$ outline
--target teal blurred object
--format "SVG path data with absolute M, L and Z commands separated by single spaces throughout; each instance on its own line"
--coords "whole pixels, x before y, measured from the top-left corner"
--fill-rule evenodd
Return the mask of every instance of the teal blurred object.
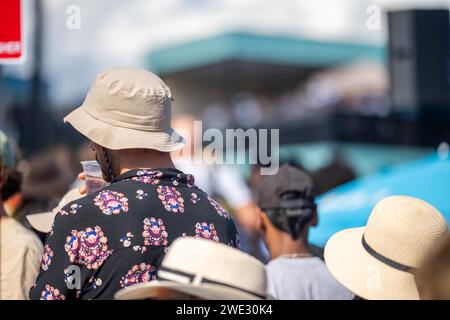
M 15 156 L 14 151 L 8 139 L 4 133 L 0 129 L 0 160 L 4 163 L 0 163 L 0 164 L 5 166 L 9 168 L 13 168 L 15 165 Z
M 379 46 L 340 42 L 320 41 L 277 35 L 269 35 L 241 32 L 231 32 L 212 36 L 204 39 L 191 41 L 171 46 L 164 47 L 151 51 L 148 55 L 148 68 L 159 75 L 163 75 L 181 72 L 230 61 L 247 61 L 280 65 L 310 67 L 320 67 L 344 64 L 353 61 L 366 59 L 375 61 L 386 62 L 386 51 L 383 46 Z
M 319 224 L 316 228 L 311 228 L 309 239 L 312 244 L 323 247 L 328 239 L 335 233 L 343 229 L 364 226 L 374 205 L 381 199 L 390 195 L 406 195 L 415 197 L 425 200 L 435 207 L 450 221 L 450 159 L 448 155 L 440 156 L 434 154 L 425 158 L 389 168 L 376 173 L 353 181 L 338 187 L 326 193 L 318 198 Z

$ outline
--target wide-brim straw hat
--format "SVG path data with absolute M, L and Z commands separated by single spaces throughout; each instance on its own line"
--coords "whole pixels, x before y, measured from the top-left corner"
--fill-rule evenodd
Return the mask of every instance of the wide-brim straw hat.
M 184 140 L 176 131 L 171 128 L 171 103 L 172 97 L 169 87 L 157 76 L 146 70 L 135 68 L 116 68 L 99 74 L 87 95 L 83 104 L 64 118 L 64 122 L 70 123 L 74 128 L 95 143 L 112 150 L 141 148 L 158 150 L 164 152 L 171 152 L 181 149 L 184 145 Z
M 52 209 L 52 211 L 45 212 L 27 215 L 26 217 L 32 227 L 38 231 L 46 233 L 50 231 L 54 221 L 55 217 L 60 210 L 69 203 L 83 197 L 79 192 L 77 188 L 73 188 L 65 194 L 56 207 Z
M 157 272 L 157 280 L 135 285 L 117 292 L 114 298 L 122 300 L 156 298 L 160 289 L 169 289 L 203 299 L 214 300 L 260 300 L 266 298 L 266 276 L 264 265 L 258 260 L 241 251 L 226 245 L 209 240 L 190 237 L 182 237 L 175 240 L 163 260 L 161 266 Z
M 347 229 L 339 232 L 331 237 L 326 245 L 324 255 L 327 266 L 335 278 L 360 298 L 375 300 L 416 300 L 420 298 L 415 276 L 418 269 L 431 254 L 440 248 L 448 233 L 447 224 L 444 217 L 434 207 L 422 200 L 405 196 L 391 196 L 380 201 L 374 208 L 370 216 L 366 227 Z

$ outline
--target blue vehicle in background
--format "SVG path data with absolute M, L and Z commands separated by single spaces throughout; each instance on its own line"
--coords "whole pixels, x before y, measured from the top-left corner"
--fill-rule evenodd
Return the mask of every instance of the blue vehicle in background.
M 367 221 L 373 207 L 382 198 L 392 195 L 406 195 L 422 199 L 435 207 L 450 221 L 450 158 L 448 154 L 442 155 L 434 154 L 421 159 L 384 169 L 377 173 L 357 179 L 334 189 L 318 197 L 319 225 L 311 229 L 309 237 L 310 244 L 323 247 L 331 236 L 338 231 L 348 228 L 364 226 Z

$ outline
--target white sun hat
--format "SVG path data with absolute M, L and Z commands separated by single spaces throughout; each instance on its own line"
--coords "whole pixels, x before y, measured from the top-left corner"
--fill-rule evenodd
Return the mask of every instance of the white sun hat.
M 390 196 L 379 201 L 374 208 L 370 216 L 366 227 L 348 229 L 338 232 L 330 238 L 326 245 L 324 255 L 327 266 L 336 279 L 358 296 L 365 299 L 384 300 L 415 300 L 420 298 L 415 278 L 416 271 L 433 252 L 439 249 L 448 234 L 448 230 L 446 221 L 439 211 L 426 202 L 419 199 L 405 196 Z
M 47 233 L 50 231 L 56 215 L 64 206 L 71 202 L 83 197 L 79 192 L 77 188 L 73 188 L 66 193 L 55 208 L 52 209 L 52 211 L 33 214 L 30 214 L 26 216 L 27 219 L 33 228 L 41 232 Z
M 184 293 L 200 298 L 212 300 L 258 300 L 266 298 L 266 275 L 264 265 L 257 259 L 239 250 L 226 245 L 209 240 L 190 237 L 182 237 L 175 240 L 163 260 L 161 266 L 157 272 L 157 280 L 139 284 L 121 290 L 116 293 L 115 298 L 121 300 L 154 298 L 157 294 L 158 290 L 162 288 Z
M 75 129 L 95 143 L 112 150 L 137 148 L 158 150 L 164 152 L 171 152 L 181 149 L 184 145 L 184 139 L 171 128 L 171 103 L 172 97 L 169 87 L 156 75 L 144 69 L 132 68 L 118 68 L 102 72 L 96 78 L 81 107 L 76 109 L 64 118 L 64 122 L 70 123 Z

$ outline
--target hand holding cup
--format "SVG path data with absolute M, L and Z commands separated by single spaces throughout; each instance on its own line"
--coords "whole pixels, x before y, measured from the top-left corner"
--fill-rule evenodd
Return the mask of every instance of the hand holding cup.
M 84 171 L 79 174 L 78 178 L 85 181 L 85 185 L 80 186 L 79 189 L 80 194 L 89 194 L 99 190 L 108 185 L 108 184 L 103 178 L 100 166 L 97 161 L 80 161 Z

